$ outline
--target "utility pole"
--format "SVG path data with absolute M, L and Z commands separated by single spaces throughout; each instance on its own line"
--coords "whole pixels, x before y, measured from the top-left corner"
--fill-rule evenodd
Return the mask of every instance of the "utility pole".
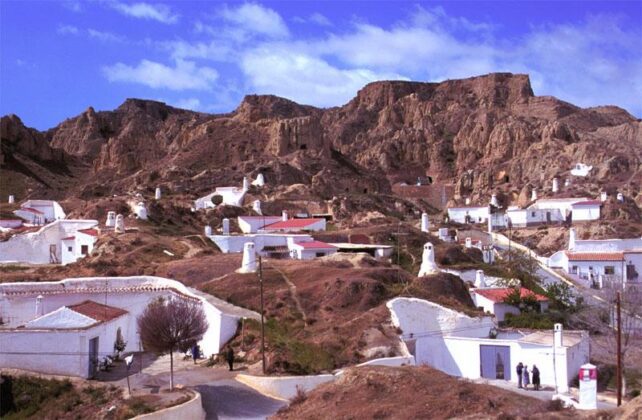
M 616 300 L 617 324 L 617 370 L 616 374 L 617 378 L 617 407 L 621 406 L 622 400 L 622 368 L 621 335 L 621 294 L 618 290 Z
M 261 347 L 262 365 L 262 369 L 264 375 L 266 372 L 265 347 L 265 340 L 264 317 L 264 300 L 262 268 L 262 258 L 263 257 L 259 256 L 259 270 L 260 292 L 260 300 L 261 322 Z

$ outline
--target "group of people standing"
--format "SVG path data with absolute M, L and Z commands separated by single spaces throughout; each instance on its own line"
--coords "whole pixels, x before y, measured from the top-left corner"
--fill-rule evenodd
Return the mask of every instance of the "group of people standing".
M 518 379 L 518 388 L 528 389 L 528 386 L 531 382 L 531 373 L 532 375 L 532 382 L 534 390 L 540 390 L 540 374 L 539 370 L 536 365 L 533 365 L 532 369 L 529 373 L 528 366 L 520 362 L 519 362 L 516 368 L 516 371 Z

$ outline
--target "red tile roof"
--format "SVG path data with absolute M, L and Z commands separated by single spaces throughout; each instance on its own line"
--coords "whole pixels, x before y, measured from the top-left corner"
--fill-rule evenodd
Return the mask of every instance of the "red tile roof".
M 585 205 L 589 206 L 596 205 L 600 205 L 602 204 L 601 201 L 597 200 L 586 200 L 588 201 L 583 201 L 577 202 L 572 204 L 572 206 L 583 206 Z
M 91 236 L 98 236 L 98 230 L 89 228 L 91 229 L 85 229 L 79 230 L 77 231 Z
M 502 303 L 505 299 L 513 290 L 512 288 L 490 288 L 488 289 L 475 289 L 474 292 L 496 303 Z M 546 301 L 549 299 L 546 297 L 535 293 L 530 290 L 524 288 L 520 288 L 520 296 L 523 298 L 530 296 L 535 297 L 537 301 Z
M 624 256 L 623 252 L 565 252 L 568 257 L 569 261 L 620 261 L 624 260 Z
M 305 249 L 335 249 L 336 247 L 327 243 L 320 241 L 318 241 L 314 240 L 316 241 L 302 242 L 296 243 L 296 245 L 298 245 L 304 248 Z
M 101 304 L 90 300 L 74 305 L 68 306 L 68 308 L 76 312 L 101 322 L 113 320 L 127 313 L 125 310 Z
M 62 239 L 63 241 L 68 240 L 74 240 L 75 238 L 75 236 L 68 236 L 70 237 L 66 237 Z
M 290 219 L 286 221 L 281 221 L 268 225 L 263 228 L 266 230 L 293 229 L 303 229 L 313 224 L 325 220 L 318 218 L 307 218 L 303 219 Z

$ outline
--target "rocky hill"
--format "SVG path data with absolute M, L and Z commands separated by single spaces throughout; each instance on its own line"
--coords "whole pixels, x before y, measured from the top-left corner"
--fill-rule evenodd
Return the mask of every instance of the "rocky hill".
M 528 76 L 503 73 L 437 83 L 385 81 L 368 84 L 346 105 L 325 110 L 303 105 L 275 96 L 248 95 L 233 113 L 216 115 L 180 110 L 155 101 L 128 99 L 117 110 L 97 112 L 92 108 L 43 133 L 26 127 L 15 115 L 2 117 L 2 179 L 0 201 L 11 193 L 21 198 L 35 194 L 62 197 L 87 197 L 145 190 L 161 184 L 171 191 L 196 195 L 215 186 L 240 184 L 242 177 L 263 172 L 270 184 L 285 187 L 300 183 L 303 194 L 324 200 L 341 194 L 390 193 L 393 183 L 415 181 L 418 176 L 428 176 L 435 184 L 452 186 L 451 200 L 460 201 L 466 198 L 485 202 L 491 191 L 502 192 L 508 201 L 516 201 L 534 188 L 545 193 L 554 175 L 566 179 L 573 164 L 580 162 L 595 166 L 590 177 L 576 181 L 575 192 L 595 195 L 602 189 L 618 189 L 641 205 L 640 184 L 642 177 L 642 122 L 621 109 L 613 106 L 583 109 L 554 98 L 534 96 Z

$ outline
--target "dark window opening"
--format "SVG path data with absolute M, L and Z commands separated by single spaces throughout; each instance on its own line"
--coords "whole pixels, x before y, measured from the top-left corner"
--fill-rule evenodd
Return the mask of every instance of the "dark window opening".
M 69 253 L 70 251 L 71 253 L 73 249 L 70 245 L 68 248 Z
M 368 189 L 366 188 L 364 188 L 363 191 L 364 194 L 367 194 L 368 193 Z
M 307 146 L 306 144 L 302 144 L 299 146 L 300 150 L 307 150 Z
M 504 182 L 507 183 L 509 182 L 509 177 L 510 176 L 506 175 L 504 177 Z
M 317 252 L 316 255 L 316 257 L 321 257 L 325 256 L 325 253 L 321 252 Z
M 81 254 L 83 255 L 87 255 L 89 251 L 88 250 L 88 245 L 81 245 Z

